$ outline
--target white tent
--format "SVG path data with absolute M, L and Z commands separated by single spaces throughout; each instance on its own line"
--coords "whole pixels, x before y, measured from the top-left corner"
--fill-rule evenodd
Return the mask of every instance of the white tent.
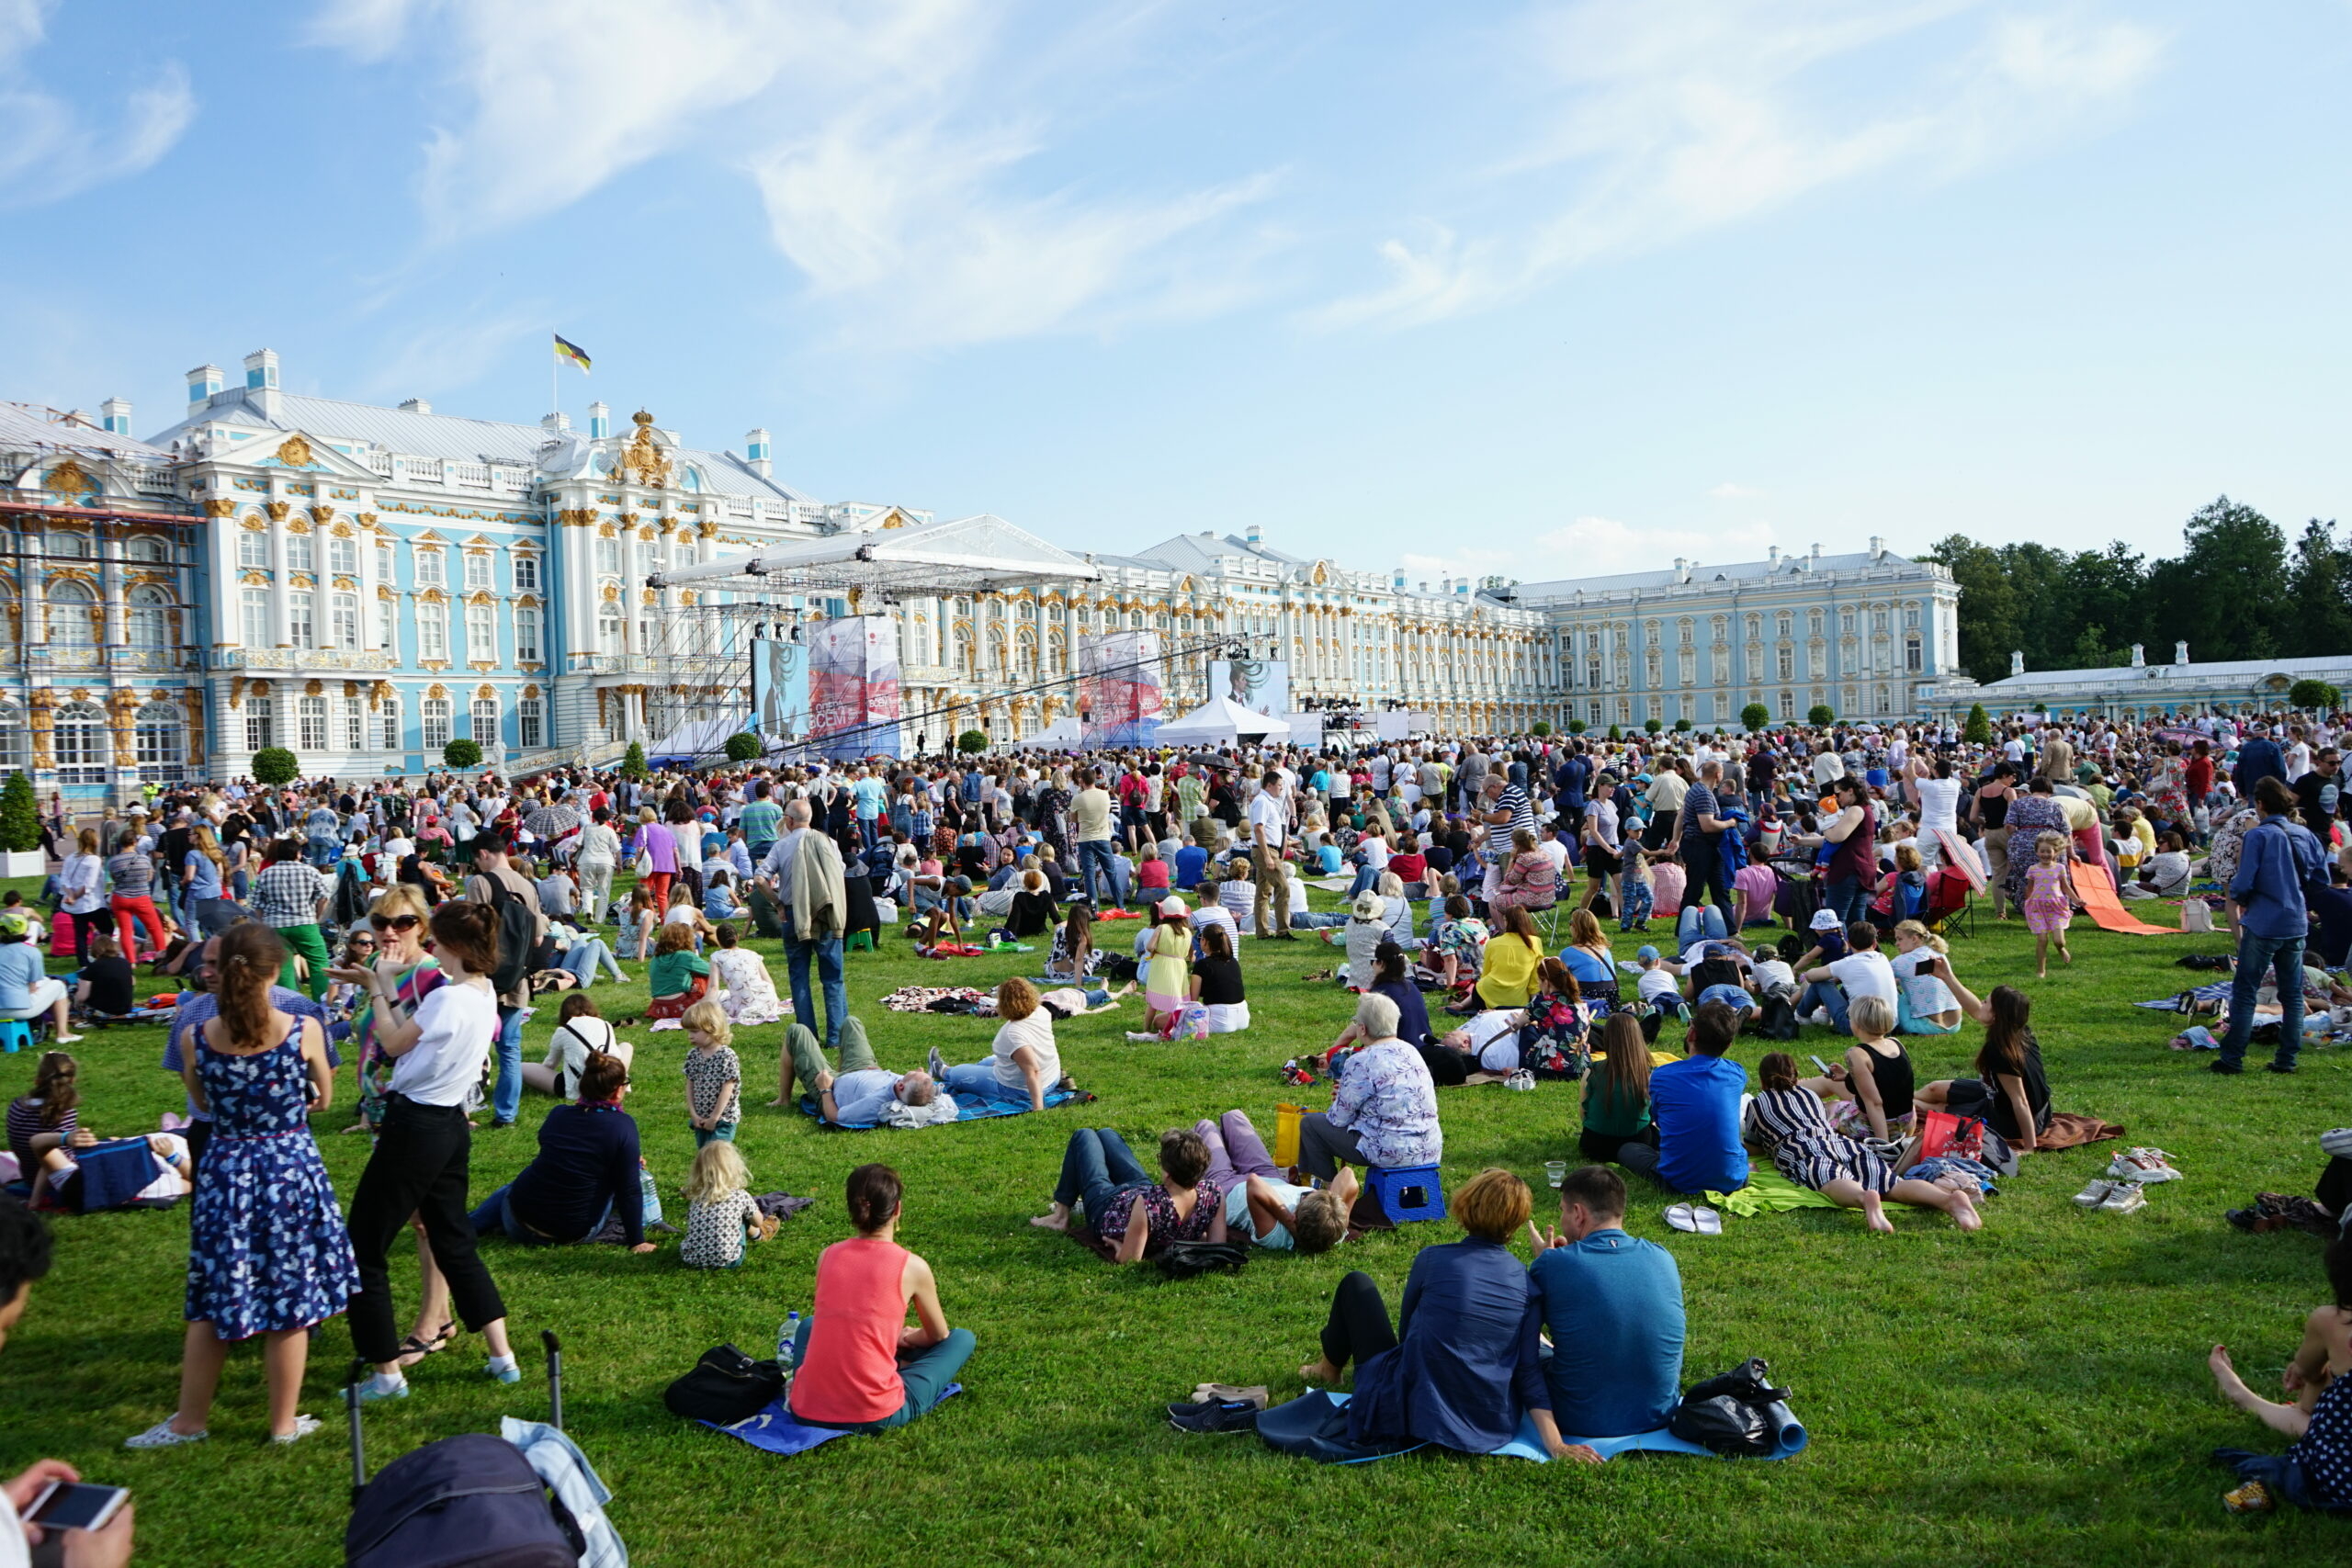
M 1082 744 L 1081 727 L 1078 718 L 1064 716 L 1052 721 L 1044 730 L 1015 743 L 1018 749 L 1028 750 L 1077 750 Z
M 648 579 L 656 587 L 752 577 L 762 581 L 728 590 L 741 593 L 757 588 L 790 594 L 842 594 L 856 592 L 886 596 L 967 593 L 1008 582 L 1100 580 L 1098 568 L 989 513 L 904 527 L 891 521 L 876 527 L 772 545 L 755 552 L 673 569 Z
M 673 762 L 692 762 L 706 757 L 723 756 L 727 739 L 742 729 L 745 720 L 740 716 L 689 719 L 659 742 L 647 748 L 647 761 L 653 765 Z
M 1222 694 L 1181 718 L 1160 725 L 1154 738 L 1154 744 L 1170 745 L 1230 744 L 1244 740 L 1257 741 L 1287 739 L 1293 731 L 1285 720 L 1249 710 Z

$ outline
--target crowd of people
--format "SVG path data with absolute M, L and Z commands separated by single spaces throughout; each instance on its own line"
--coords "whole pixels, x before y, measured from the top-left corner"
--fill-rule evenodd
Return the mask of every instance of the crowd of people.
M 319 1425 L 297 1406 L 311 1332 L 346 1314 L 368 1401 L 407 1397 L 407 1369 L 472 1333 L 491 1379 L 520 1377 L 483 1239 L 536 1247 L 609 1239 L 650 1254 L 652 1195 L 628 1099 L 635 1054 L 616 1027 L 675 1028 L 694 1145 L 681 1259 L 727 1269 L 775 1231 L 739 1153 L 744 1031 L 781 1024 L 776 1099 L 847 1127 L 953 1120 L 960 1100 L 1038 1111 L 1067 1088 L 1054 1022 L 1139 999 L 1139 1043 L 1250 1033 L 1242 943 L 1321 942 L 1349 998 L 1345 1027 L 1292 1056 L 1295 1082 L 1331 1081 L 1331 1104 L 1299 1120 L 1295 1164 L 1278 1167 L 1242 1111 L 1166 1131 L 1150 1172 L 1113 1128 L 1074 1133 L 1040 1229 L 1077 1232 L 1120 1264 L 1199 1242 L 1319 1254 L 1344 1239 L 1370 1175 L 1442 1162 L 1441 1087 L 1521 1077 L 1574 1081 L 1579 1105 L 1556 1228 L 1538 1231 L 1524 1182 L 1487 1170 L 1452 1194 L 1466 1239 L 1417 1255 L 1395 1325 L 1368 1275 L 1341 1281 L 1309 1382 L 1354 1377 L 1351 1432 L 1487 1452 L 1528 1416 L 1553 1452 L 1657 1425 L 1678 1394 L 1683 1310 L 1671 1256 L 1624 1233 L 1625 1171 L 1674 1194 L 1737 1191 L 1759 1163 L 1888 1232 L 1890 1200 L 1981 1227 L 1978 1177 L 1917 1157 L 1922 1112 L 1980 1120 L 2013 1156 L 2031 1155 L 2052 1122 L 2052 1094 L 2023 990 L 1968 987 L 1939 928 L 1976 896 L 2060 957 L 2086 886 L 2210 909 L 2240 948 L 2215 1072 L 2238 1073 L 2263 1006 L 2280 1008 L 2272 1072 L 2294 1072 L 2307 1011 L 2325 1023 L 2352 932 L 2352 860 L 2333 728 L 2203 717 L 2176 724 L 2018 723 L 1977 739 L 1926 727 L 1558 737 L 1179 757 L 1141 750 L 1036 762 L 990 758 L 739 768 L 637 780 L 569 770 L 515 785 L 492 777 L 175 791 L 87 825 L 51 824 L 57 864 L 43 898 L 0 909 L 0 1018 L 47 1024 L 51 1050 L 7 1122 L 20 1175 L 53 1210 L 88 1196 L 70 1045 L 80 1024 L 130 1015 L 132 962 L 183 983 L 165 1055 L 187 1090 L 184 1154 L 159 1141 L 156 1176 L 192 1189 L 186 1345 L 176 1407 L 129 1443 L 155 1449 L 201 1441 L 229 1347 L 260 1340 L 273 1438 L 293 1443 Z M 870 1429 L 922 1416 L 973 1353 L 972 1335 L 948 1325 L 929 1267 L 892 1239 L 905 1198 L 894 1171 L 866 1164 L 848 1179 L 854 1236 L 824 1253 L 790 1399 L 798 1420 Z M 1035 974 L 994 987 L 995 1037 L 982 1060 L 885 1068 L 848 1005 L 843 953 L 856 942 L 904 939 L 937 956 L 1045 945 Z M 2247 1474 L 2289 1501 L 2351 1505 L 2344 1344 L 2321 1332 L 2294 1406 L 2295 1472 Z M 345 1210 L 309 1134 L 348 1051 L 368 1158 Z M 481 1195 L 470 1180 L 475 1111 L 512 1127 L 528 1089 L 555 1097 L 525 1170 Z M 1904 1038 L 1951 1033 L 1982 1025 L 1973 1076 L 1920 1083 Z M 1824 1030 L 1838 1060 L 1767 1050 L 1753 1080 L 1730 1052 L 1743 1033 L 1783 1044 Z M 404 1336 L 388 1264 L 403 1231 L 415 1236 L 422 1282 Z M 608 1022 L 590 991 L 640 962 L 650 1000 Z M 544 1062 L 522 1061 L 523 1019 L 551 993 L 560 1014 Z M 1657 937 L 1621 963 L 1605 924 Z M 71 976 L 49 976 L 37 932 L 74 956 Z M 752 941 L 779 944 L 782 987 Z M 1532 1269 L 1505 1249 L 1526 1228 Z

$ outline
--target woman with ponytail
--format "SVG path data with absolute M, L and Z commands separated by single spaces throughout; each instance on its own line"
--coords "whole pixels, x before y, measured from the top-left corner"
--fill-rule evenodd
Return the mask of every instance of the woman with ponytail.
M 407 1396 L 390 1287 L 387 1254 L 413 1214 L 422 1222 L 434 1258 L 449 1288 L 455 1311 L 469 1331 L 483 1334 L 490 1351 L 486 1372 L 501 1382 L 519 1382 L 519 1371 L 507 1339 L 503 1299 L 477 1251 L 467 1208 L 470 1144 L 466 1099 L 479 1083 L 500 1029 L 496 997 L 488 977 L 498 964 L 499 919 L 492 906 L 457 900 L 433 909 L 426 945 L 435 956 L 443 980 L 405 1017 L 392 1005 L 381 970 L 350 970 L 336 974 L 369 987 L 377 1046 L 394 1062 L 378 1142 L 354 1196 L 349 1223 L 360 1284 L 350 1303 L 356 1352 L 378 1370 L 360 1388 L 363 1401 Z
M 801 1322 L 788 1412 L 800 1424 L 868 1432 L 904 1425 L 929 1411 L 943 1397 L 976 1348 L 972 1331 L 948 1326 L 932 1269 L 923 1258 L 894 1242 L 902 1210 L 902 1186 L 895 1169 L 871 1163 L 850 1172 L 845 1190 L 847 1214 L 856 1235 L 828 1247 L 819 1258 L 811 1314 Z M 919 1323 L 906 1324 L 910 1308 Z
M 275 1441 L 289 1444 L 319 1427 L 318 1418 L 297 1411 L 311 1327 L 343 1310 L 360 1280 L 336 1198 L 309 1126 L 309 1115 L 330 1103 L 334 1081 L 320 1022 L 282 1012 L 270 1002 L 270 987 L 286 958 L 285 944 L 269 927 L 246 922 L 218 939 L 218 1013 L 197 1027 L 182 1069 L 192 1102 L 213 1122 L 195 1178 L 181 1390 L 176 1414 L 127 1441 L 134 1449 L 166 1448 L 201 1439 L 230 1344 L 259 1336 L 264 1341 L 271 1431 Z

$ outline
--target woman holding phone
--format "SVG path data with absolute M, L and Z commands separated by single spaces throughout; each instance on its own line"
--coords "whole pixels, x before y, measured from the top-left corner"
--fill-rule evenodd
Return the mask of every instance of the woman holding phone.
M 503 1302 L 477 1249 L 468 1213 L 470 1131 L 464 1105 L 499 1034 L 497 999 L 487 977 L 498 963 L 498 915 L 487 905 L 462 900 L 443 904 L 431 913 L 427 947 L 437 960 L 442 980 L 406 1018 L 391 1006 L 381 969 L 337 970 L 333 977 L 365 985 L 379 1006 L 377 1042 L 394 1063 L 379 1137 L 352 1201 L 349 1225 L 360 1283 L 349 1304 L 355 1349 L 377 1370 L 358 1391 L 363 1402 L 407 1396 L 390 1290 L 388 1250 L 413 1214 L 420 1220 L 459 1318 L 469 1331 L 483 1333 L 491 1353 L 485 1371 L 502 1383 L 519 1382 L 519 1370 L 507 1339 Z

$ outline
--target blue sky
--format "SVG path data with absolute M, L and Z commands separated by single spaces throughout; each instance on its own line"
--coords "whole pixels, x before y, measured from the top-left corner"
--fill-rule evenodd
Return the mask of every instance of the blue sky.
M 0 294 L 12 332 L 0 395 L 74 407 L 129 395 L 143 434 L 176 418 L 187 367 L 277 348 L 288 389 L 527 421 L 546 412 L 550 328 L 595 355 L 594 378 L 563 373 L 562 406 L 646 407 L 695 443 L 737 447 L 754 423 L 774 431 L 779 475 L 819 496 L 999 513 L 1069 547 L 1125 549 L 1181 530 L 1261 525 L 1277 547 L 1368 566 L 1557 577 L 1808 547 L 1917 549 L 1944 533 L 2174 550 L 2182 517 L 2223 491 L 2292 525 L 2346 509 L 2348 0 L 2228 6 L 2077 0 L 1566 0 L 1533 5 L 1021 3 L 1006 0 L 315 0 L 303 4 L 0 0 Z

